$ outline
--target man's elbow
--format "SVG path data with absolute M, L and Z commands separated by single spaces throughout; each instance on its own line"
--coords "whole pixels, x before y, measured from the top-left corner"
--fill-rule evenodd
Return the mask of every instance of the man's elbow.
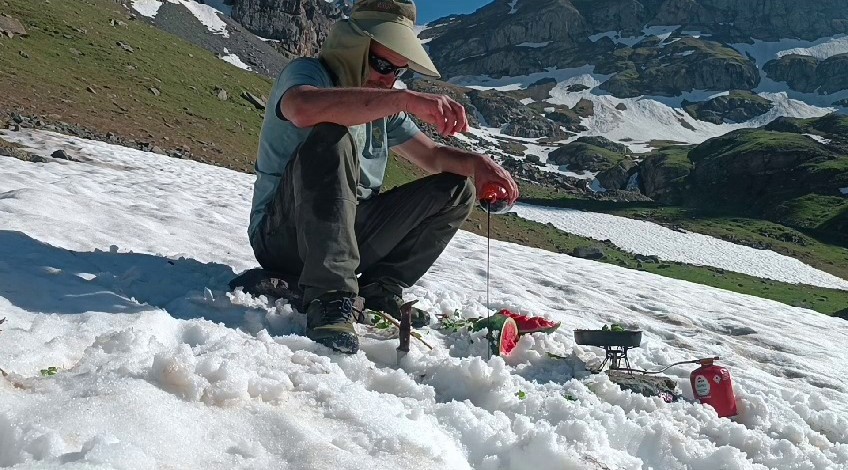
M 311 107 L 305 104 L 302 94 L 298 90 L 294 90 L 286 94 L 280 102 L 280 111 L 283 117 L 297 127 L 303 128 L 315 126 L 314 117 L 311 112 Z

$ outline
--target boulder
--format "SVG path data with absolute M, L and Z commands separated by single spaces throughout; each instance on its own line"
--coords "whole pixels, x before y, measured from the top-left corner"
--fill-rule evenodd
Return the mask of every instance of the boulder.
M 607 372 L 610 381 L 614 382 L 623 390 L 628 390 L 649 397 L 659 397 L 668 403 L 675 402 L 681 399 L 683 395 L 679 388 L 676 380 L 667 376 L 657 375 L 649 375 L 638 373 L 629 373 L 625 371 L 615 370 L 611 370 Z
M 0 35 L 5 35 L 10 38 L 17 36 L 27 37 L 28 33 L 20 21 L 10 16 L 3 14 L 0 17 Z
M 571 255 L 575 257 L 592 260 L 600 260 L 605 258 L 606 256 L 602 249 L 595 247 L 577 247 L 572 251 Z

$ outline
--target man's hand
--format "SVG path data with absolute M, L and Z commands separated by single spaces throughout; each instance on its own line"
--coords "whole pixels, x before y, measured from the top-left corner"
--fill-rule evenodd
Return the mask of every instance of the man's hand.
M 495 182 L 501 185 L 507 190 L 509 204 L 513 205 L 519 197 L 519 190 L 517 185 L 509 173 L 491 158 L 484 155 L 479 155 L 479 158 L 475 161 L 474 172 L 474 181 L 478 196 L 482 192 L 483 186 L 489 182 Z
M 468 123 L 466 113 L 463 106 L 447 96 L 416 92 L 406 90 L 405 95 L 405 103 L 404 110 L 409 114 L 413 115 L 434 126 L 440 135 L 447 136 L 468 131 Z

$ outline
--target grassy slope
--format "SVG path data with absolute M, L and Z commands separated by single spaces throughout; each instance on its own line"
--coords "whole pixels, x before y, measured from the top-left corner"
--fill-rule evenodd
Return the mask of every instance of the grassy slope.
M 262 114 L 238 95 L 246 90 L 257 96 L 267 94 L 271 82 L 255 74 L 235 68 L 206 51 L 152 27 L 139 20 L 129 21 L 127 10 L 109 0 L 6 0 L 2 11 L 22 21 L 30 35 L 26 38 L 0 38 L 0 111 L 46 116 L 47 120 L 62 121 L 136 140 L 148 141 L 164 148 L 188 147 L 197 158 L 235 169 L 248 170 L 252 168 Z M 215 87 L 223 87 L 231 97 L 221 102 L 215 94 Z M 119 41 L 130 45 L 135 52 L 127 52 L 118 45 Z M 110 20 L 119 20 L 126 25 L 110 26 Z M 162 93 L 156 97 L 149 88 L 157 88 Z
M 260 97 L 270 89 L 270 81 L 259 76 L 233 67 L 210 54 L 139 21 L 129 21 L 127 11 L 110 0 L 51 0 L 50 4 L 37 0 L 5 0 L 3 12 L 21 20 L 30 32 L 29 38 L 0 39 L 0 111 L 45 116 L 45 120 L 64 121 L 102 132 L 112 132 L 123 137 L 148 141 L 165 148 L 188 146 L 198 159 L 238 170 L 251 171 L 262 117 L 261 113 L 238 97 L 244 89 Z M 794 304 L 801 304 L 831 314 L 848 304 L 848 293 L 788 285 L 715 270 L 672 263 L 639 265 L 632 255 L 592 240 L 565 233 L 548 226 L 512 217 L 493 217 L 492 238 L 541 248 L 555 252 L 567 253 L 580 246 L 601 246 L 607 254 L 607 262 Z M 421 175 L 411 164 L 392 160 L 387 178 L 389 188 Z M 485 235 L 486 221 L 483 211 L 476 211 L 463 228 Z M 217 86 L 225 87 L 231 98 L 220 102 L 214 94 Z M 136 51 L 130 54 L 116 45 L 118 41 L 129 44 Z M 525 185 L 521 190 L 527 195 L 542 194 Z M 126 25 L 110 26 L 111 19 L 123 21 Z M 149 90 L 152 86 L 162 92 L 157 98 Z M 30 58 L 23 57 L 18 51 L 24 51 Z
M 667 226 L 679 228 L 750 246 L 764 247 L 799 260 L 817 268 L 848 280 L 848 248 L 823 243 L 796 230 L 768 221 L 706 213 L 693 209 L 674 207 L 662 207 L 652 203 L 615 203 L 563 198 L 561 193 L 554 193 L 549 189 L 536 186 L 529 187 L 525 185 L 522 189 L 524 201 L 535 204 L 595 211 L 641 220 L 648 220 Z M 832 314 L 848 306 L 848 292 L 768 281 L 730 273 L 718 277 L 712 268 L 690 268 L 681 273 L 666 272 L 660 274 L 779 301 L 792 305 L 808 305 L 821 312 Z M 810 301 L 815 298 L 828 300 Z
M 848 307 L 848 292 L 844 291 L 772 281 L 713 268 L 668 262 L 657 263 L 640 263 L 634 255 L 609 244 L 564 232 L 551 226 L 510 216 L 491 217 L 491 236 L 495 239 L 536 247 L 558 253 L 571 253 L 576 247 L 599 247 L 606 255 L 604 262 L 669 277 L 711 286 L 735 292 L 769 299 L 795 306 L 810 308 L 826 314 L 834 314 Z M 678 225 L 693 231 L 723 238 L 745 236 L 743 241 L 758 240 L 772 240 L 758 231 L 785 229 L 772 223 L 754 220 L 734 219 L 733 224 L 711 219 L 690 219 L 685 210 L 670 208 L 660 208 L 655 205 L 630 204 L 631 208 L 617 209 L 612 205 L 581 200 L 562 199 L 562 194 L 536 185 L 520 184 L 524 202 L 601 211 L 627 217 L 654 220 L 661 223 Z M 795 251 L 795 257 L 831 272 L 848 279 L 848 250 L 811 241 L 812 245 Z M 403 160 L 392 158 L 387 175 L 387 186 L 392 187 L 419 176 L 419 171 Z M 484 211 L 475 210 L 462 228 L 479 235 L 486 235 L 487 221 Z M 793 245 L 782 242 L 775 246 L 777 252 Z

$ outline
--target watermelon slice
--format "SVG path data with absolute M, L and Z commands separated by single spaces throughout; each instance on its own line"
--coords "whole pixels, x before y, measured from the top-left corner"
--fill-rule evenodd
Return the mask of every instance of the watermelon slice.
M 498 355 L 503 356 L 509 356 L 516 346 L 519 340 L 519 329 L 514 319 L 508 318 L 503 323 L 498 340 Z
M 549 333 L 554 331 L 560 326 L 560 322 L 553 322 L 541 317 L 530 317 L 512 312 L 507 309 L 503 309 L 497 314 L 513 319 L 517 326 L 520 334 L 524 334 L 540 332 Z

